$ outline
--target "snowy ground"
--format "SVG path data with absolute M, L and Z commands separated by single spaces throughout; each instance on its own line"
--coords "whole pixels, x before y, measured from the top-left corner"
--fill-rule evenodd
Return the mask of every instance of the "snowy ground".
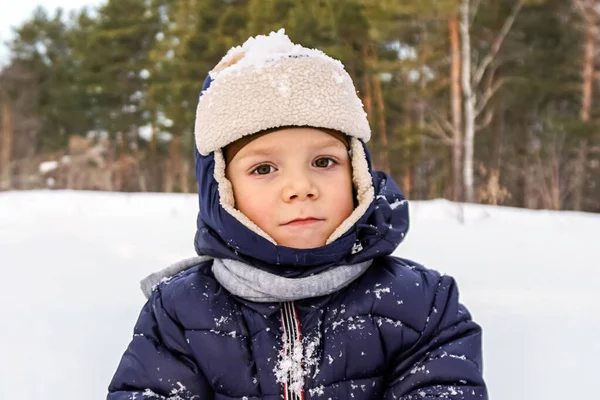
M 134 323 L 144 300 L 137 283 L 140 278 L 177 260 L 192 255 L 197 201 L 193 195 L 134 195 L 76 192 L 0 192 L 0 270 L 3 282 L 0 291 L 0 399 L 31 400 L 101 399 L 123 351 L 129 341 Z M 493 400 L 551 400 L 598 398 L 598 361 L 600 357 L 600 257 L 600 215 L 473 206 L 465 207 L 466 225 L 456 222 L 457 206 L 445 201 L 412 202 L 412 229 L 405 242 L 397 251 L 398 255 L 414 259 L 457 278 L 464 302 L 484 328 L 485 373 Z

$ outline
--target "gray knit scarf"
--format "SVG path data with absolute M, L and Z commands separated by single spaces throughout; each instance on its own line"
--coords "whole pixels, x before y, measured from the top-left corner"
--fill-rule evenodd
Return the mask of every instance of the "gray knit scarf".
M 330 294 L 348 285 L 364 273 L 371 264 L 372 260 L 357 264 L 344 266 L 338 266 L 317 274 L 301 278 L 287 278 L 272 274 L 239 261 L 227 259 L 214 259 L 213 272 L 217 280 L 231 293 L 242 298 L 256 302 L 281 302 L 292 301 Z
M 272 274 L 239 261 L 227 259 L 214 259 L 212 269 L 217 281 L 232 294 L 254 302 L 281 302 L 292 301 L 331 294 L 347 286 L 364 273 L 371 266 L 372 260 L 357 264 L 338 266 L 317 274 L 302 278 L 287 278 Z M 162 281 L 167 281 L 169 277 L 202 262 L 210 260 L 210 257 L 202 256 L 181 261 L 167 268 L 144 279 L 141 284 L 144 294 L 149 297 L 154 287 Z

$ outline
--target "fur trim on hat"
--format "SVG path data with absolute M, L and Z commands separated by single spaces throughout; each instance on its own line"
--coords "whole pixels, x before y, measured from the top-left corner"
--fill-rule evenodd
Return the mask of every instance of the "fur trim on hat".
M 235 202 L 233 188 L 231 183 L 226 176 L 226 165 L 224 156 L 221 149 L 216 149 L 214 156 L 215 163 L 214 172 L 214 177 L 218 185 L 219 198 L 220 203 L 224 210 L 237 219 L 241 223 L 250 230 L 274 244 L 277 244 L 273 238 L 272 238 L 257 225 L 253 222 L 244 214 L 242 212 L 235 208 Z
M 212 83 L 201 97 L 197 107 L 195 127 L 196 144 L 199 152 L 205 156 L 241 138 L 267 129 L 288 126 L 307 126 L 333 129 L 367 142 L 370 138 L 370 129 L 367 117 L 350 76 L 341 63 L 318 50 L 310 49 L 292 43 L 282 30 L 276 33 L 249 39 L 244 45 L 231 49 L 211 73 Z
M 353 183 L 356 193 L 358 205 L 351 214 L 332 234 L 327 240 L 325 244 L 330 244 L 340 237 L 352 228 L 360 218 L 364 215 L 374 198 L 374 188 L 371 175 L 369 171 L 365 152 L 362 144 L 358 138 L 351 138 L 352 174 Z

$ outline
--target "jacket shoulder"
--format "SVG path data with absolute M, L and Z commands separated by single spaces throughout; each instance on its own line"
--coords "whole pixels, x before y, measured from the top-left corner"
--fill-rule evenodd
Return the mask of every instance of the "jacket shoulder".
M 372 314 L 395 321 L 401 321 L 419 332 L 423 331 L 431 313 L 435 311 L 435 301 L 438 294 L 452 278 L 448 277 L 411 260 L 390 256 L 375 258 L 372 265 L 358 282 L 352 288 L 348 294 L 348 300 L 358 303 L 367 304 L 370 308 Z
M 188 265 L 180 270 L 169 273 L 167 268 L 160 272 L 158 277 L 154 279 L 158 281 L 151 288 L 153 292 L 159 292 L 163 299 L 168 299 L 174 296 L 180 295 L 196 287 L 200 281 L 205 285 L 215 280 L 212 274 L 212 259 L 195 263 L 192 265 Z
M 409 295 L 413 295 L 419 293 L 426 293 L 436 289 L 439 282 L 445 275 L 433 269 L 428 268 L 414 261 L 403 258 L 390 256 L 376 258 L 361 280 L 362 284 L 370 284 L 379 287 L 385 285 L 389 290 L 380 291 L 377 293 L 389 293 L 394 290 Z
M 216 279 L 212 271 L 213 261 L 209 260 L 178 273 L 172 277 L 165 279 L 156 286 L 152 296 L 160 296 L 165 311 L 183 328 L 187 330 L 237 332 L 242 335 L 246 330 L 240 325 L 238 317 L 241 313 L 239 304 L 234 298 Z

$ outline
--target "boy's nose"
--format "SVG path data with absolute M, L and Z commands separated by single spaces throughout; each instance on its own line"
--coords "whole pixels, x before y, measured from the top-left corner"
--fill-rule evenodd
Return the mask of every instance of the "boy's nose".
M 318 196 L 318 189 L 312 180 L 305 174 L 295 174 L 289 177 L 283 190 L 283 195 L 284 201 L 288 202 L 294 200 L 316 199 Z

